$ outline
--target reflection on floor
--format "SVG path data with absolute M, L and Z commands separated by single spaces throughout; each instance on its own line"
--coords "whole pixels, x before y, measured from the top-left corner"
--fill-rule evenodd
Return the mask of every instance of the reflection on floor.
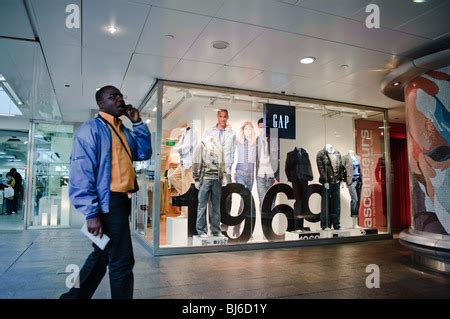
M 210 299 L 231 298 L 361 298 L 365 299 L 380 298 L 448 298 L 450 294 L 450 277 L 419 268 L 412 264 L 410 251 L 401 246 L 397 240 L 388 240 L 324 246 L 186 255 L 159 257 L 150 256 L 147 250 L 137 240 L 133 240 L 134 251 L 136 263 L 134 269 L 134 298 L 176 298 L 187 299 L 206 298 Z M 92 249 L 90 242 L 76 229 L 58 230 L 31 230 L 19 232 L 0 232 L 0 298 L 56 298 L 66 290 L 67 264 L 82 265 Z M 372 264 L 378 265 L 380 270 L 380 289 L 369 289 L 366 285 L 367 274 L 366 267 Z M 109 276 L 106 275 L 93 298 L 110 298 Z
M 22 230 L 23 228 L 23 216 L 22 209 L 19 209 L 18 213 L 16 214 L 8 215 L 0 214 L 0 230 Z

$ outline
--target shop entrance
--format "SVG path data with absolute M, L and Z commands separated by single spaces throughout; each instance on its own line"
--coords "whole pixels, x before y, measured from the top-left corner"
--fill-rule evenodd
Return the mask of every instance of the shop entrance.
M 409 178 L 408 165 L 407 139 L 406 134 L 406 128 L 404 124 L 390 123 L 390 142 L 393 180 L 392 195 L 392 228 L 395 230 L 400 230 L 407 229 L 411 226 L 410 207 Z
M 28 174 L 26 165 L 28 153 L 28 132 L 20 131 L 0 130 L 0 230 L 22 230 L 24 227 L 24 194 L 25 186 L 27 182 Z

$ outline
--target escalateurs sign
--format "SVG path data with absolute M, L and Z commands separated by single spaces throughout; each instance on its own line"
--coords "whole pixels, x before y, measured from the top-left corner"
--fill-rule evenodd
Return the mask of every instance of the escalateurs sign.
M 280 105 L 266 103 L 264 106 L 264 114 L 265 126 L 267 130 L 267 134 L 269 135 L 271 129 L 278 129 L 278 137 L 284 139 L 296 139 L 295 114 L 295 107 L 292 106 Z
M 355 123 L 357 135 L 357 139 L 356 143 L 357 153 L 361 158 L 360 162 L 363 179 L 363 183 L 361 193 L 361 202 L 359 216 L 359 224 L 368 228 L 383 228 L 387 226 L 387 211 L 385 185 L 386 181 L 383 148 L 383 141 L 384 137 L 380 128 L 384 125 L 380 122 L 357 119 Z

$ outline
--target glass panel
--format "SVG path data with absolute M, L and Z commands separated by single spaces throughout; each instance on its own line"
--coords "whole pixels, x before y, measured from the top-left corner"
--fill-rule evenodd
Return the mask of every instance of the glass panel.
M 74 129 L 73 125 L 41 124 L 35 124 L 34 145 L 33 154 L 34 158 L 33 173 L 33 192 L 31 202 L 32 208 L 30 213 L 29 226 L 67 226 L 71 225 L 71 206 L 69 202 L 68 191 L 68 185 L 70 158 L 73 142 L 73 137 Z
M 135 168 L 138 180 L 139 187 L 139 191 L 133 198 L 134 229 L 150 243 L 152 242 L 152 224 L 153 194 L 155 182 L 155 146 L 157 142 L 156 139 L 156 126 L 157 90 L 155 90 L 153 94 L 141 112 L 141 118 L 147 125 L 151 133 L 151 141 L 153 149 L 152 156 L 150 160 L 139 162 L 135 162 Z
M 24 204 L 23 206 L 24 192 L 28 179 L 28 172 L 26 166 L 27 164 L 28 132 L 0 130 L 0 214 L 5 214 L 10 215 L 0 219 L 0 229 L 5 230 L 19 230 L 23 229 L 23 220 Z M 17 174 L 13 173 L 10 177 L 7 176 L 12 168 L 16 168 Z M 14 186 L 7 191 L 5 185 L 12 185 L 14 182 Z M 11 189 L 14 189 L 13 196 L 5 196 L 6 193 L 12 195 Z
M 194 88 L 174 84 L 163 86 L 161 148 L 160 210 L 161 216 L 159 223 L 161 247 L 228 245 L 261 242 L 324 239 L 338 237 L 360 236 L 387 231 L 385 176 L 385 152 L 383 134 L 384 113 L 362 110 L 352 106 L 342 107 L 260 97 L 206 87 Z M 359 203 L 352 203 L 351 190 L 353 179 L 361 178 L 363 185 L 357 191 Z M 363 209 L 364 196 L 372 196 L 373 206 Z M 356 137 L 366 136 L 368 127 L 374 143 L 367 147 L 367 140 Z M 350 150 L 359 156 L 358 161 L 353 161 Z M 369 221 L 368 213 L 378 214 Z M 148 111 L 155 106 L 146 106 Z
M 383 113 L 346 108 L 329 106 L 327 110 L 326 123 L 326 145 L 336 153 L 328 155 L 332 161 L 341 156 L 343 172 L 345 175 L 337 185 L 334 180 L 330 185 L 334 188 L 330 188 L 329 209 L 331 228 L 337 227 L 347 231 L 349 235 L 374 234 L 387 231 L 387 212 L 386 189 L 385 157 Z M 337 222 L 333 225 L 333 215 L 337 217 Z

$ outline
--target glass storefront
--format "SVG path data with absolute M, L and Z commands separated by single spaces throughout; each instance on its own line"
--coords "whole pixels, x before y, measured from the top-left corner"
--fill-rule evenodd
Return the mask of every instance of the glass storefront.
M 254 244 L 265 247 L 273 243 L 297 243 L 314 240 L 320 242 L 352 238 L 362 240 L 382 236 L 390 237 L 390 201 L 388 165 L 386 113 L 383 109 L 338 103 L 316 101 L 281 95 L 160 81 L 155 87 L 141 113 L 153 132 L 153 156 L 151 160 L 137 165 L 142 186 L 135 205 L 135 228 L 150 244 L 156 254 L 176 253 L 194 251 L 208 247 L 207 251 L 245 244 Z
M 156 149 L 155 145 L 159 142 L 156 139 L 156 120 L 158 96 L 156 91 L 151 97 L 146 104 L 148 112 L 142 113 L 141 116 L 142 120 L 146 123 L 151 133 L 151 142 L 153 147 L 153 151 L 151 159 L 146 161 L 135 162 L 135 169 L 139 186 L 139 190 L 133 198 L 133 204 L 132 225 L 139 235 L 143 236 L 147 242 L 152 242 L 153 235 L 152 226 L 154 215 L 154 203 L 153 203 L 155 188 L 155 163 Z
M 27 223 L 28 227 L 77 227 L 81 222 L 77 216 L 82 214 L 75 213 L 73 208 L 70 204 L 68 194 L 68 185 L 70 161 L 70 157 L 73 141 L 74 129 L 74 125 L 69 125 L 42 123 L 34 123 L 33 127 L 32 156 L 31 160 L 33 164 L 32 166 L 31 184 L 28 189 L 30 193 L 29 208 L 29 213 Z

